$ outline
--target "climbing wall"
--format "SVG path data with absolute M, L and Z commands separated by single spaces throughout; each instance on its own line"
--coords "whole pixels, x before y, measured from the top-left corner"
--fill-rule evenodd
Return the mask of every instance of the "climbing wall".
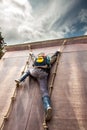
M 87 62 L 87 44 L 81 43 L 78 42 L 77 44 L 68 44 L 64 46 L 63 52 L 61 55 L 57 70 L 56 75 L 54 82 L 51 98 L 53 109 L 53 116 L 51 121 L 47 123 L 49 130 L 80 130 L 86 130 L 87 128 L 87 93 Z M 42 125 L 44 117 L 43 105 L 42 104 L 39 86 L 36 80 L 28 77 L 16 90 L 16 97 L 13 103 L 11 111 L 8 117 L 5 121 L 3 126 L 3 130 L 44 130 Z M 1 83 L 0 88 L 2 89 L 2 93 L 0 95 L 0 103 L 2 98 L 3 99 L 3 103 L 1 103 L 0 107 L 2 110 L 3 115 L 2 116 L 6 114 L 9 104 L 10 101 L 16 86 L 14 79 L 19 77 L 23 69 L 25 64 L 28 57 L 28 50 L 25 51 L 24 50 L 18 51 L 7 52 L 4 56 L 1 61 L 0 72 L 0 81 Z M 32 51 L 37 55 L 38 52 L 44 51 L 48 54 L 50 55 L 51 54 L 60 48 L 60 46 L 55 46 L 51 47 L 50 45 L 50 47 L 33 49 Z M 54 65 L 51 72 L 55 72 L 54 71 L 55 67 L 55 65 Z M 51 81 L 51 76 L 48 83 L 49 85 Z

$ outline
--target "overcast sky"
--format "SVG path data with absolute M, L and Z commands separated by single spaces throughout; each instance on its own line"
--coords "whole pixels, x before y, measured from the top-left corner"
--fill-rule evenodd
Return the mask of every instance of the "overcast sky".
M 31 42 L 48 40 L 53 39 L 57 39 L 69 37 L 84 35 L 87 35 L 87 0 L 0 0 L 0 31 L 1 31 L 4 38 L 5 38 L 5 42 L 9 45 L 10 44 L 19 44 L 27 41 Z

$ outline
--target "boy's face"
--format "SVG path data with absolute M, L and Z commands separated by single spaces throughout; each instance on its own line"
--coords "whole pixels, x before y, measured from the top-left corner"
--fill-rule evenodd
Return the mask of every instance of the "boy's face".
M 37 57 L 45 57 L 45 53 L 41 53 L 37 55 L 39 56 Z

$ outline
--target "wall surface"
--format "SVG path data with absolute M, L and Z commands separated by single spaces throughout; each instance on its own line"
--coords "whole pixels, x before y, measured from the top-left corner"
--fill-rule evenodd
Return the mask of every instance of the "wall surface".
M 87 40 L 83 38 L 79 40 L 79 39 L 72 41 L 72 39 L 67 42 L 66 43 L 63 49 L 63 51 L 60 58 L 57 70 L 52 93 L 51 98 L 53 109 L 53 115 L 52 119 L 48 124 L 49 130 L 86 130 L 87 128 L 87 74 Z M 31 78 L 31 77 L 26 79 L 19 87 L 16 87 L 15 81 L 14 80 L 20 77 L 21 73 L 23 70 L 25 66 L 27 59 L 28 59 L 29 51 L 28 49 L 23 50 L 23 49 L 16 50 L 16 48 L 13 52 L 13 46 L 9 51 L 9 46 L 8 50 L 0 61 L 0 125 L 1 127 L 3 123 L 3 130 L 43 130 L 43 126 L 42 126 L 44 115 L 43 107 L 40 93 L 39 86 L 36 80 Z M 44 52 L 49 55 L 50 55 L 60 48 L 62 44 L 62 42 L 61 41 L 61 45 L 56 43 L 54 46 L 50 44 L 46 47 L 45 45 L 40 48 L 39 46 L 36 47 L 32 49 L 33 53 L 36 55 L 40 52 Z M 52 73 L 54 72 L 55 65 L 54 65 L 51 71 L 50 79 L 48 84 L 50 84 L 51 80 Z M 16 91 L 16 96 L 12 96 L 14 95 L 14 91 Z M 11 107 L 9 114 L 8 115 L 8 110 Z M 31 60 L 30 63 L 31 65 Z

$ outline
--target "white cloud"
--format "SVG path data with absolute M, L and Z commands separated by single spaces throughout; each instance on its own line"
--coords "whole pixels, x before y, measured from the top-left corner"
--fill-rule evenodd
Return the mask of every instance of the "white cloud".
M 84 35 L 87 35 L 87 27 L 86 25 L 83 29 L 84 33 Z
M 87 35 L 87 31 L 83 34 L 86 35 Z
M 33 8 L 32 7 L 28 0 L 2 0 L 2 1 L 0 4 L 0 21 L 1 29 L 6 41 L 8 44 L 17 42 L 18 43 L 26 41 L 35 41 L 52 39 L 56 38 L 60 38 L 64 37 L 64 35 L 70 31 L 74 30 L 73 26 L 72 28 L 72 24 L 74 21 L 72 18 L 72 22 L 69 18 L 65 21 L 62 22 L 64 23 L 60 26 L 58 23 L 57 28 L 58 28 L 57 30 L 53 29 L 53 27 L 56 21 L 59 21 L 60 23 L 60 19 L 64 18 L 69 11 L 77 4 L 76 1 L 76 0 L 71 1 L 69 0 L 49 0 L 49 2 L 47 4 L 43 5 L 43 8 L 37 7 L 37 11 Z M 77 1 L 78 3 L 78 0 Z M 38 4 L 37 5 L 38 7 Z
M 1 29 L 6 41 L 9 42 L 19 41 L 23 41 L 24 37 L 22 37 L 21 33 L 23 33 L 19 31 L 22 25 L 26 25 L 27 27 L 25 29 L 29 27 L 27 26 L 26 23 L 27 18 L 30 18 L 30 23 L 32 18 L 33 19 L 31 14 L 32 10 L 32 9 L 27 0 L 23 0 L 22 1 L 22 2 L 21 4 L 21 0 L 20 1 L 14 0 L 8 0 L 6 1 L 2 1 L 4 2 L 0 3 L 0 23 Z M 24 4 L 23 2 L 24 1 Z

